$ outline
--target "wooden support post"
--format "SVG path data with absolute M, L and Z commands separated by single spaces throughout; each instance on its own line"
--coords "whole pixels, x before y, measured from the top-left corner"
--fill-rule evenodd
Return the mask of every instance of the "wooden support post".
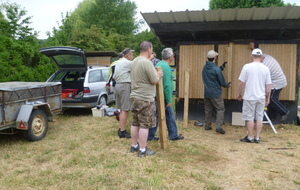
M 234 82 L 232 81 L 231 81 L 232 75 L 232 70 L 233 64 L 232 66 L 233 60 L 233 43 L 230 43 L 228 49 L 228 62 L 227 66 L 226 70 L 227 68 L 226 72 L 228 72 L 228 79 L 226 80 L 227 82 Z M 233 98 L 232 95 L 232 88 L 228 88 L 227 95 L 227 99 L 230 100 Z M 229 78 L 231 80 L 229 81 L 228 80 Z
M 185 76 L 185 85 L 184 100 L 184 126 L 182 127 L 186 128 L 188 124 L 188 120 L 189 104 L 189 69 L 186 69 Z
M 159 130 L 159 134 L 161 149 L 163 149 L 167 148 L 167 130 L 165 112 L 164 94 L 163 86 L 163 82 L 161 78 L 156 86 L 156 90 L 158 107 L 158 112 Z M 156 67 L 157 71 L 161 71 L 161 67 Z

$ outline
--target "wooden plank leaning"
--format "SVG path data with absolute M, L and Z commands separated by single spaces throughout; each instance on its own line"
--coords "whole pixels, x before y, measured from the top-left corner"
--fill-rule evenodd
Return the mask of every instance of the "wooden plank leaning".
M 189 104 L 189 69 L 186 69 L 185 76 L 185 85 L 184 100 L 184 123 L 183 128 L 186 128 L 188 124 L 188 120 Z
M 167 148 L 167 131 L 166 122 L 165 111 L 164 94 L 163 87 L 163 83 L 162 79 L 160 79 L 156 86 L 157 101 L 158 111 L 159 132 L 159 137 L 160 141 L 161 149 L 163 149 Z M 158 71 L 161 71 L 161 67 L 156 67 L 157 72 Z

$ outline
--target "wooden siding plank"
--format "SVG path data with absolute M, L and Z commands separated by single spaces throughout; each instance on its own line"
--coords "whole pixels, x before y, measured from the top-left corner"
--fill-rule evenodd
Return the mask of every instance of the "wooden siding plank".
M 185 69 L 190 69 L 189 98 L 194 99 L 204 99 L 204 86 L 202 78 L 202 71 L 207 59 L 207 51 L 214 49 L 214 45 L 205 45 L 180 45 L 179 50 L 180 54 L 179 61 L 180 70 L 178 70 L 178 81 L 179 83 L 178 98 L 184 98 L 185 90 Z M 220 66 L 224 61 L 228 62 L 224 71 L 223 74 L 227 82 L 231 82 L 231 87 L 227 88 L 223 88 L 223 99 L 236 100 L 237 98 L 238 90 L 239 76 L 243 66 L 248 63 L 252 62 L 251 51 L 248 44 L 237 44 L 231 43 L 229 44 L 222 44 L 218 45 L 218 65 Z M 271 55 L 279 62 L 287 78 L 288 84 L 281 92 L 280 100 L 294 101 L 296 98 L 296 94 L 297 54 L 297 44 L 260 44 L 259 46 L 263 52 Z
M 296 98 L 296 84 L 297 60 L 296 62 L 297 54 L 297 45 L 295 44 L 259 44 L 259 48 L 263 51 L 262 52 L 270 55 L 276 59 L 281 66 L 282 69 L 287 79 L 287 86 L 281 91 L 279 100 L 283 100 L 294 101 Z
M 180 98 L 184 98 L 184 95 L 185 85 L 183 81 L 185 81 L 185 70 L 188 69 L 190 70 L 189 98 L 199 99 L 203 99 L 204 97 L 204 88 L 202 78 L 202 70 L 204 65 L 205 65 L 207 58 L 207 52 L 210 50 L 214 49 L 214 45 L 180 45 L 179 47 L 180 53 L 179 62 L 180 66 L 179 75 L 179 90 L 178 97 Z

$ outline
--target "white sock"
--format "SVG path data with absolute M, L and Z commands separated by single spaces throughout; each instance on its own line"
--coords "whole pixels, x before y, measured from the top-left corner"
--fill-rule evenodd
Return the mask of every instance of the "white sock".
M 144 148 L 139 150 L 142 152 L 145 152 L 146 150 L 146 148 Z
M 132 145 L 132 147 L 137 148 L 138 146 L 138 144 L 134 145 Z

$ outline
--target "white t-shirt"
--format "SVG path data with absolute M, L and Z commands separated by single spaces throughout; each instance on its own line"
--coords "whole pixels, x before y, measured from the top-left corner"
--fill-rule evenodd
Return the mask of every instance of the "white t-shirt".
M 266 93 L 266 86 L 267 84 L 271 84 L 271 80 L 269 68 L 263 64 L 259 62 L 253 62 L 244 65 L 240 74 L 239 79 L 241 81 L 245 83 L 245 86 L 244 95 L 243 99 L 248 100 L 256 100 L 265 99 Z

